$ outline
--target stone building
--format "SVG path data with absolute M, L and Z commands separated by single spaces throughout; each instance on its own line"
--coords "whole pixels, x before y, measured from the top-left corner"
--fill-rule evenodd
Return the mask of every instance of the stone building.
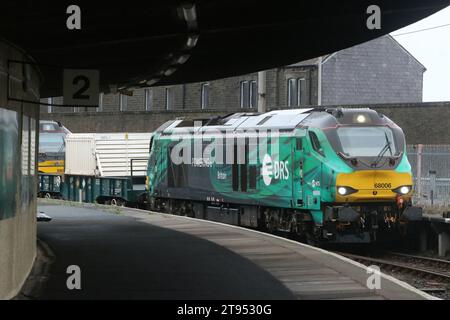
M 393 38 L 388 35 L 329 55 L 266 71 L 266 104 L 269 109 L 321 105 L 383 104 L 392 103 L 413 103 L 422 102 L 422 93 L 424 66 L 419 62 Z M 149 116 L 157 122 L 162 120 L 161 114 L 170 113 L 169 117 L 181 116 L 191 113 L 228 113 L 243 110 L 248 111 L 257 110 L 258 90 L 258 73 L 244 75 L 202 83 L 194 83 L 172 86 L 159 86 L 134 90 L 132 96 L 121 94 L 100 94 L 99 108 L 69 108 L 46 106 L 41 106 L 41 119 L 62 120 L 63 113 L 66 127 L 75 131 L 91 130 L 114 131 L 139 131 L 129 123 L 100 123 L 110 115 L 124 116 L 128 114 L 139 114 L 148 118 Z M 76 115 L 83 115 L 84 129 L 76 127 L 70 122 L 77 121 Z M 57 104 L 64 102 L 59 98 L 49 98 L 48 102 Z M 145 127 L 152 131 L 159 123 L 150 123 Z M 96 116 L 86 118 L 86 113 Z M 85 123 L 95 119 L 95 124 Z

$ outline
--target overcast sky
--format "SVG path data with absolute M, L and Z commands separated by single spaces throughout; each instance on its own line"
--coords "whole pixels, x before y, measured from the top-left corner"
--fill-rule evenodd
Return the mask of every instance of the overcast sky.
M 424 82 L 423 101 L 450 101 L 450 6 L 429 17 L 411 25 L 391 33 L 398 42 L 403 46 L 428 69 L 424 75 Z M 405 35 L 400 34 L 418 30 L 436 27 L 443 25 L 448 25 L 443 27 L 430 30 L 417 32 Z

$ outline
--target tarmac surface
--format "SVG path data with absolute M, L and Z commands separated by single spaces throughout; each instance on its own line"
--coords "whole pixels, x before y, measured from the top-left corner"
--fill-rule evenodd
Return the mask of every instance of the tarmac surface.
M 251 299 L 424 299 L 424 295 L 401 283 L 382 276 L 381 289 L 370 290 L 366 285 L 369 275 L 365 267 L 324 251 L 285 239 L 241 228 L 195 219 L 123 208 L 69 205 L 47 202 L 39 205 L 38 210 L 52 217 L 52 222 L 38 222 L 38 238 L 49 247 L 53 255 L 47 282 L 37 298 L 42 299 L 173 299 L 177 300 L 208 299 L 232 300 Z M 67 288 L 67 280 L 73 273 L 67 273 L 68 267 L 73 265 L 80 267 L 81 290 Z

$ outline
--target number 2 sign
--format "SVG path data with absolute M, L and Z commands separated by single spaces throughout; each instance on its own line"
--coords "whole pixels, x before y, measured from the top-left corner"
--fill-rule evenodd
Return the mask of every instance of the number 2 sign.
M 99 71 L 90 69 L 64 69 L 63 76 L 63 89 L 64 103 L 65 105 L 82 106 L 98 106 L 99 92 Z

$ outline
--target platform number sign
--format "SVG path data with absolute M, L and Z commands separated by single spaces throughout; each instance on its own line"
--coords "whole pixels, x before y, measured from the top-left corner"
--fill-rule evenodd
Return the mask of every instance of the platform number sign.
M 64 105 L 83 106 L 90 106 L 94 107 L 98 106 L 99 96 L 99 71 L 90 69 L 64 69 L 63 76 L 63 85 Z

